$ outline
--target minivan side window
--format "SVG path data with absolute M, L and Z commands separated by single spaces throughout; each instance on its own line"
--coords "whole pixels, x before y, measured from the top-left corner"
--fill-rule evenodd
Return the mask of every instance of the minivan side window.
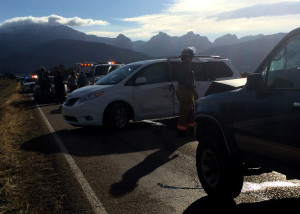
M 206 63 L 193 63 L 195 62 L 191 63 L 191 69 L 193 70 L 195 79 L 197 81 L 208 81 L 209 77 L 208 79 L 206 68 Z M 178 81 L 178 76 L 179 68 L 181 63 L 179 62 L 171 62 L 171 72 L 172 80 L 174 81 Z
M 288 40 L 279 50 L 271 60 L 269 64 L 269 70 L 267 78 L 267 87 L 271 89 L 300 89 L 300 34 Z
M 232 77 L 233 75 L 233 71 L 223 62 L 207 62 L 207 74 L 209 78 L 209 80 L 214 80 L 218 78 Z
M 171 77 L 172 81 L 178 81 L 178 76 L 179 68 L 181 63 L 179 62 L 172 62 L 170 63 L 171 71 Z
M 194 76 L 196 81 L 208 81 L 209 79 L 208 74 L 207 76 L 206 63 L 192 63 L 191 67 L 194 72 Z
M 170 78 L 169 73 L 168 63 L 157 63 L 145 67 L 142 69 L 136 74 L 135 78 L 141 77 L 145 77 L 146 79 L 146 84 L 153 84 L 167 82 L 171 82 Z
M 194 72 L 195 80 L 198 81 L 210 81 L 214 80 L 218 78 L 231 77 L 233 76 L 233 71 L 223 62 L 206 62 L 198 63 L 192 62 L 191 67 Z M 171 65 L 171 70 L 172 80 L 174 81 L 178 81 L 178 71 L 180 64 L 180 62 L 172 62 Z

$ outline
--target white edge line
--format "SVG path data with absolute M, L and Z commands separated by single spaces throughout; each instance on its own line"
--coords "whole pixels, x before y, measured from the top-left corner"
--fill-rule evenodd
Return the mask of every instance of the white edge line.
M 71 169 L 76 179 L 77 180 L 91 205 L 93 209 L 96 214 L 107 214 L 106 210 L 105 209 L 86 179 L 78 166 L 75 162 L 75 161 L 69 153 L 69 152 L 66 148 L 61 140 L 50 123 L 41 109 L 37 104 L 36 106 L 40 114 L 47 126 L 55 141 L 59 147 Z

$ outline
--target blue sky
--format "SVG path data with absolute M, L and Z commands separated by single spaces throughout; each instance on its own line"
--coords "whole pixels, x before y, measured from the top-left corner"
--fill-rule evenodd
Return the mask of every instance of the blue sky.
M 295 28 L 300 27 L 300 0 L 211 0 L 207 1 L 195 0 L 112 0 L 108 1 L 96 0 L 0 0 L 0 25 L 24 23 L 30 23 L 63 24 L 85 33 L 108 37 L 115 37 L 121 33 L 133 40 L 147 40 L 161 31 L 167 33 L 172 36 L 180 36 L 185 34 L 189 31 L 208 37 L 212 41 L 216 38 L 225 34 L 230 33 L 235 34 L 239 37 L 248 35 L 265 34 L 269 34 L 281 32 L 287 32 Z

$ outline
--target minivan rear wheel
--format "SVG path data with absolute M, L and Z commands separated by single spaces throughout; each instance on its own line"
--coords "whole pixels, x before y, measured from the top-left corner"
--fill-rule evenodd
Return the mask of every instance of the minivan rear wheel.
M 239 161 L 235 161 L 229 156 L 227 151 L 224 149 L 222 144 L 218 144 L 217 141 L 221 140 L 213 136 L 207 136 L 200 139 L 198 144 L 196 157 L 196 161 L 198 176 L 203 188 L 208 195 L 214 197 L 230 198 L 234 198 L 238 196 L 242 190 L 243 182 L 243 178 L 242 169 L 241 165 Z

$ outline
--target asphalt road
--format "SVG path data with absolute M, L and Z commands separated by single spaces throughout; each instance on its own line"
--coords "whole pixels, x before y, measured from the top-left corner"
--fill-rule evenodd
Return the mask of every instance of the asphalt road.
M 286 180 L 284 175 L 257 168 L 245 170 L 245 181 L 243 190 L 239 197 L 231 201 L 214 201 L 209 199 L 201 187 L 197 175 L 195 164 L 195 154 L 197 143 L 193 137 L 177 138 L 176 133 L 176 118 L 156 121 L 145 121 L 133 123 L 125 130 L 113 133 L 97 127 L 75 128 L 63 122 L 60 105 L 41 105 L 41 109 L 77 165 L 107 213 L 211 213 L 220 209 L 224 212 L 249 213 L 265 212 L 269 213 L 280 212 L 299 208 L 300 198 L 300 182 L 296 180 Z M 60 157 L 62 152 L 57 147 L 53 147 L 54 141 L 44 140 L 51 135 L 46 133 L 45 135 L 24 144 L 24 149 L 33 150 Z M 80 189 L 80 185 L 74 179 L 70 179 L 69 188 L 74 188 L 73 195 L 78 201 L 79 213 L 92 211 L 91 206 Z M 61 158 L 61 166 L 73 177 L 69 166 Z M 42 119 L 40 126 L 44 126 Z

